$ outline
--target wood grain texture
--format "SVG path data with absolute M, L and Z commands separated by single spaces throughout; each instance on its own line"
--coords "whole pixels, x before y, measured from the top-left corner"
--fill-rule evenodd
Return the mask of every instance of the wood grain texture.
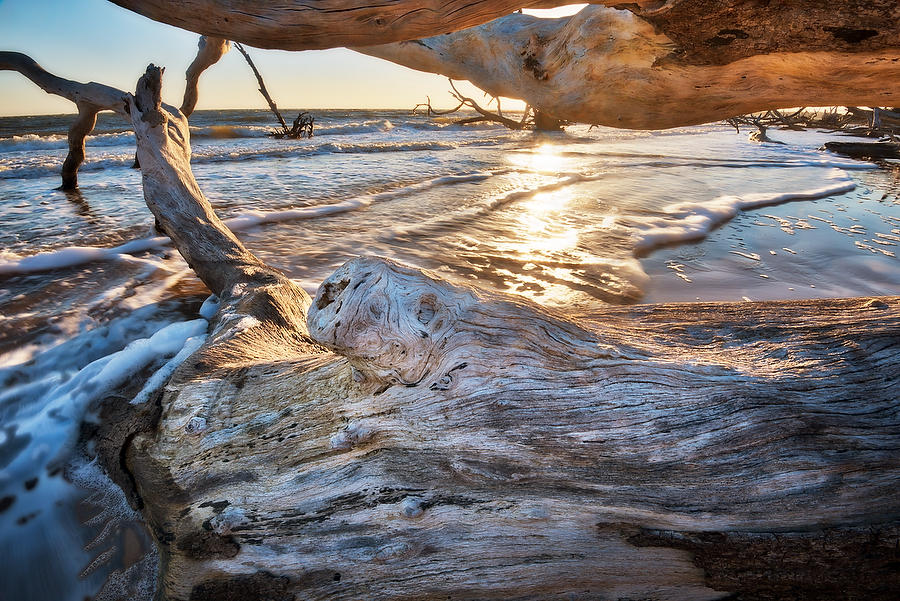
M 379 44 L 441 34 L 481 24 L 524 7 L 535 5 L 546 6 L 547 1 L 511 0 L 411 0 L 374 2 L 354 0 L 333 0 L 313 2 L 286 0 L 275 2 L 258 0 L 110 0 L 115 4 L 161 22 L 205 35 L 224 38 L 261 48 L 274 48 L 286 50 L 320 49 L 344 46 Z
M 640 16 L 652 24 L 677 44 L 677 57 L 695 64 L 723 64 L 754 55 L 776 52 L 816 51 L 871 52 L 897 47 L 900 42 L 900 4 L 894 0 L 843 0 L 824 2 L 816 0 L 769 0 L 765 2 L 749 2 L 741 0 L 668 0 L 663 2 L 647 3 L 642 7 L 630 7 Z
M 835 599 L 849 592 L 885 600 L 899 582 L 889 563 L 897 538 L 900 419 L 896 389 L 900 372 L 900 299 L 655 306 L 604 309 L 577 322 L 515 298 L 460 287 L 382 259 L 364 258 L 349 262 L 322 284 L 309 312 L 309 330 L 313 340 L 339 354 L 259 344 L 267 323 L 232 317 L 166 387 L 158 431 L 139 436 L 129 451 L 129 462 L 167 558 L 165 592 L 172 599 L 208 599 L 249 579 L 274 578 L 283 598 L 328 599 L 519 599 L 574 598 L 716 599 L 741 590 L 748 599 L 767 587 L 782 597 L 791 588 Z M 841 561 L 888 578 L 864 582 L 828 571 Z M 848 550 L 832 561 L 806 562 L 809 548 L 832 548 L 842 539 Z M 745 573 L 753 556 L 774 574 L 778 565 L 795 565 L 764 583 Z M 723 537 L 732 541 L 730 562 L 714 560 Z M 883 545 L 863 545 L 872 532 L 883 533 Z
M 160 597 L 168 599 L 572 599 L 892 599 L 897 587 L 900 456 L 900 298 L 609 307 L 572 318 L 517 298 L 452 284 L 431 274 L 376 258 L 353 259 L 325 281 L 313 299 L 242 246 L 212 212 L 191 174 L 188 124 L 179 111 L 160 102 L 161 70 L 151 66 L 125 104 L 135 129 L 147 203 L 199 276 L 223 299 L 207 342 L 177 370 L 147 411 L 155 419 L 124 440 L 123 461 L 163 557 Z
M 710 122 L 755 111 L 807 105 L 846 105 L 891 106 L 900 95 L 900 35 L 887 36 L 882 47 L 851 52 L 841 42 L 821 32 L 819 46 L 787 37 L 776 47 L 745 48 L 718 64 L 695 64 L 685 59 L 684 39 L 668 37 L 651 24 L 630 12 L 602 6 L 588 6 L 574 16 L 557 19 L 543 19 L 516 13 L 474 28 L 420 40 L 355 49 L 415 69 L 469 81 L 493 95 L 517 98 L 559 119 L 624 128 L 657 129 Z M 724 28 L 726 14 L 720 14 Z

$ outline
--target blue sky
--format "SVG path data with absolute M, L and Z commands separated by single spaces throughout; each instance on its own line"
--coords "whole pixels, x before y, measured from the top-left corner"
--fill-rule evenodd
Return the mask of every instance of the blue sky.
M 183 73 L 195 55 L 198 35 L 150 20 L 103 0 L 0 0 L 0 50 L 13 50 L 28 54 L 48 70 L 63 77 L 80 81 L 96 81 L 130 91 L 146 65 L 152 62 L 166 67 L 164 97 L 178 106 L 184 85 Z M 251 55 L 264 76 L 268 89 L 281 108 L 411 108 L 430 94 L 436 105 L 450 106 L 449 86 L 443 77 L 414 71 L 344 49 L 297 52 L 250 49 Z M 267 108 L 251 72 L 239 53 L 233 50 L 202 76 L 198 108 Z M 75 107 L 67 101 L 47 94 L 17 73 L 0 72 L 0 116 L 9 115 L 72 113 Z

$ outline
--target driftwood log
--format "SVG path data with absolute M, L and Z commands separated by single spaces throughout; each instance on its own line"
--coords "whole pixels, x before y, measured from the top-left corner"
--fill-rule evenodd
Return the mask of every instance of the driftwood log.
M 529 0 L 407 0 L 378 3 L 355 0 L 328 0 L 311 3 L 303 0 L 285 0 L 278 2 L 263 0 L 109 0 L 113 3 L 158 21 L 201 34 L 229 39 L 256 47 L 289 50 L 321 49 L 342 46 L 380 44 L 445 33 L 481 24 L 524 7 L 560 6 L 565 1 Z
M 516 13 L 473 28 L 419 40 L 354 49 L 418 70 L 468 80 L 491 95 L 518 98 L 558 119 L 617 127 L 654 129 L 704 123 L 753 112 L 813 104 L 827 106 L 847 105 L 892 106 L 900 95 L 900 3 L 890 0 L 879 2 L 716 3 L 683 1 L 666 3 L 666 8 L 635 13 L 604 6 L 589 6 L 569 18 L 543 19 Z M 859 29 L 872 20 L 870 12 L 860 11 L 852 18 L 858 4 L 881 6 L 880 14 L 892 16 L 875 30 Z M 841 31 L 872 31 L 876 33 L 856 42 L 827 31 L 836 27 Z M 818 33 L 793 37 L 794 26 Z M 710 10 L 703 20 L 697 17 L 703 6 Z M 719 37 L 711 34 L 718 27 Z
M 108 423 L 120 442 L 107 464 L 147 518 L 163 559 L 159 597 L 173 600 L 232 599 L 895 599 L 900 585 L 900 402 L 900 298 L 606 308 L 575 319 L 515 298 L 453 285 L 426 273 L 377 258 L 354 259 L 325 281 L 313 300 L 290 280 L 252 255 L 215 215 L 191 174 L 189 132 L 184 114 L 160 102 L 160 69 L 149 68 L 133 97 L 109 88 L 134 124 L 147 203 L 195 273 L 222 299 L 208 342 L 180 367 L 156 398 L 137 409 L 150 418 L 139 431 Z M 663 45 L 684 68 L 707 69 L 709 97 L 740 67 L 762 87 L 738 90 L 779 102 L 825 81 L 796 71 L 829 64 L 805 59 L 824 50 L 741 58 L 723 65 L 679 57 L 677 44 L 623 11 L 593 9 L 564 25 L 563 37 L 533 38 L 543 52 L 508 63 L 513 80 L 524 65 L 548 70 L 547 47 L 595 48 L 604 35 L 615 51 L 619 71 L 605 71 L 603 53 L 583 55 L 616 85 L 656 74 L 645 62 Z M 385 42 L 378 15 L 415 14 L 429 23 L 418 36 L 439 33 L 447 10 L 464 20 L 484 17 L 503 3 L 442 4 L 433 15 L 412 1 L 327 15 L 335 23 L 367 14 L 374 25 L 357 27 L 366 43 Z M 166 8 L 174 21 L 192 10 L 206 23 L 278 28 L 252 11 L 225 11 L 242 3 L 173 3 L 156 0 L 139 5 Z M 862 72 L 896 85 L 895 53 L 869 47 L 854 55 Z M 702 90 L 678 96 L 683 110 L 709 121 L 724 108 L 702 99 Z M 313 9 L 288 2 L 270 6 L 285 15 L 340 7 L 327 1 Z M 603 82 L 591 77 L 571 83 L 574 97 Z M 897 104 L 868 101 L 871 88 L 863 86 L 848 104 Z M 509 39 L 496 38 L 502 54 L 520 37 L 512 27 Z M 790 62 L 794 75 L 768 73 L 781 60 Z M 647 11 L 681 4 L 641 2 Z M 591 26 L 618 22 L 599 37 Z M 220 36 L 253 43 L 223 28 Z M 571 101 L 559 87 L 556 107 Z M 662 75 L 638 91 L 667 83 Z M 688 78 L 663 90 L 679 92 Z
M 160 593 L 166 599 L 849 599 L 893 599 L 899 587 L 900 485 L 900 298 L 603 308 L 576 321 L 515 298 L 449 284 L 427 273 L 374 257 L 352 260 L 323 283 L 314 299 L 244 248 L 214 214 L 190 173 L 187 122 L 179 113 L 159 103 L 159 70 L 151 67 L 127 102 L 138 140 L 146 201 L 197 275 L 222 299 L 208 342 L 179 369 L 148 409 L 160 417 L 153 427 L 128 439 L 124 461 L 164 559 Z

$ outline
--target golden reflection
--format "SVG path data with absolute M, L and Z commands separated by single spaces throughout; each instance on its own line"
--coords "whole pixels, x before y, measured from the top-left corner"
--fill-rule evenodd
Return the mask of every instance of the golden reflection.
M 533 260 L 575 249 L 579 241 L 578 230 L 566 223 L 561 214 L 574 197 L 570 189 L 565 188 L 560 190 L 538 193 L 530 200 L 520 205 L 521 211 L 517 218 L 522 234 L 509 250 L 523 260 Z
M 536 173 L 559 173 L 570 162 L 569 158 L 562 155 L 559 150 L 559 146 L 552 144 L 541 144 L 528 151 L 509 153 L 509 162 L 516 167 L 523 168 Z

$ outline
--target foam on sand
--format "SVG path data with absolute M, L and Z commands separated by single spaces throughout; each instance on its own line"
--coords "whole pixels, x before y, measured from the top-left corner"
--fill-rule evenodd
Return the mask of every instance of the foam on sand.
M 828 183 L 822 186 L 794 192 L 774 193 L 762 193 L 722 196 L 710 201 L 685 201 L 666 206 L 663 210 L 664 216 L 632 217 L 626 222 L 633 230 L 636 252 L 645 253 L 662 246 L 704 238 L 716 227 L 735 217 L 741 211 L 797 200 L 811 200 L 849 192 L 856 188 L 854 180 L 841 169 L 831 169 L 823 179 Z

